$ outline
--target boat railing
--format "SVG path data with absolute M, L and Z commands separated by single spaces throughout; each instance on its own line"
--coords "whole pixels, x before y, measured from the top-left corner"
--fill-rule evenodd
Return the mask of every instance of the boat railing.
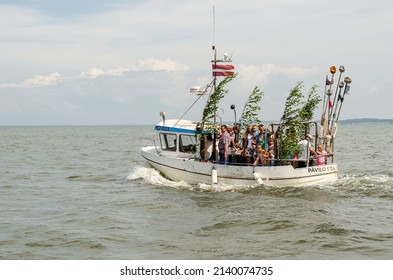
M 270 128 L 270 132 L 266 131 L 266 135 L 269 132 L 274 135 L 275 161 L 280 162 L 286 162 L 295 166 L 296 166 L 296 163 L 301 161 L 306 162 L 307 168 L 315 160 L 320 156 L 325 156 L 325 164 L 334 162 L 334 137 L 330 135 L 324 135 L 323 131 L 323 127 L 315 121 L 308 121 L 306 122 L 301 122 L 300 124 L 304 129 L 304 137 L 309 134 L 312 136 L 311 146 L 315 152 L 318 150 L 318 145 L 321 144 L 325 147 L 329 146 L 329 151 L 324 155 L 311 156 L 310 151 L 308 147 L 306 153 L 308 158 L 297 158 L 297 155 L 291 155 L 291 158 L 286 157 L 284 158 L 280 158 L 280 143 L 279 143 L 282 139 L 283 135 L 292 129 L 286 122 L 272 122 L 266 127 Z
M 142 140 L 148 143 L 151 143 L 152 142 L 157 154 L 161 153 L 160 152 L 159 147 L 160 146 L 156 144 L 156 140 L 151 138 L 145 137 L 140 137 L 139 140 Z M 147 144 L 145 144 L 145 146 L 150 146 Z
M 310 156 L 306 159 L 299 159 L 293 158 L 289 159 L 285 158 L 281 159 L 274 158 L 265 160 L 267 161 L 263 164 L 258 164 L 255 166 L 282 166 L 291 165 L 295 168 L 298 168 L 298 162 L 306 162 L 306 167 L 312 166 L 316 166 L 316 162 L 315 161 L 317 157 L 315 156 Z M 245 158 L 239 161 L 233 161 L 230 159 L 225 163 L 226 165 L 243 166 L 252 166 L 255 159 L 255 157 L 252 157 L 252 161 L 251 164 L 247 163 L 246 158 L 246 156 L 241 155 L 237 155 L 239 156 Z M 329 160 L 328 159 L 334 155 L 330 153 L 325 155 L 324 154 L 325 160 L 325 164 L 329 164 Z M 207 162 L 216 164 L 220 164 L 220 162 L 218 161 L 213 160 L 209 159 L 211 160 L 204 160 L 204 162 Z M 195 159 L 193 160 L 201 161 L 201 159 L 196 157 L 190 157 L 190 159 Z
M 273 141 L 274 149 L 272 153 L 274 157 L 265 158 L 265 164 L 259 164 L 259 166 L 266 166 L 291 165 L 295 168 L 299 167 L 299 162 L 305 162 L 300 166 L 314 166 L 317 158 L 321 156 L 325 157 L 325 164 L 332 163 L 334 162 L 334 137 L 329 138 L 323 135 L 323 128 L 314 121 L 300 123 L 304 129 L 304 137 L 309 133 L 313 139 L 311 147 L 316 152 L 318 148 L 318 144 L 322 144 L 326 147 L 326 142 L 329 141 L 329 151 L 324 155 L 320 155 L 312 156 L 308 147 L 306 153 L 308 158 L 299 158 L 299 156 L 294 153 L 280 158 L 280 147 L 285 133 L 290 132 L 291 127 L 286 122 L 273 122 L 268 125 L 265 131 L 265 146 L 261 148 L 265 151 L 270 151 L 269 140 Z M 256 154 L 248 157 L 244 155 L 243 150 L 234 150 L 229 157 L 228 164 L 230 165 L 243 166 L 252 165 L 256 158 Z M 219 163 L 213 156 L 208 159 L 202 160 L 206 162 Z M 298 141 L 296 144 L 291 145 L 298 145 Z

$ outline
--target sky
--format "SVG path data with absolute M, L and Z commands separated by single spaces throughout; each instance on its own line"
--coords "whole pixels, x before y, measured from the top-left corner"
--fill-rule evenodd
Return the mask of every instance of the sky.
M 229 105 L 235 104 L 238 118 L 249 95 L 256 85 L 264 92 L 259 117 L 263 120 L 278 120 L 282 116 L 285 100 L 290 90 L 300 81 L 304 84 L 303 92 L 306 96 L 312 85 L 319 85 L 318 93 L 323 97 L 326 77 L 330 67 L 344 65 L 346 70 L 342 75 L 352 77 L 351 90 L 344 100 L 340 118 L 392 118 L 393 88 L 392 70 L 393 60 L 393 2 L 389 0 L 337 0 L 323 1 L 301 0 L 246 0 L 242 1 L 228 0 L 110 0 L 0 0 L 0 125 L 124 125 L 155 124 L 161 120 L 159 112 L 164 109 L 167 119 L 180 117 L 198 97 L 189 92 L 190 87 L 197 85 L 205 86 L 212 80 L 211 63 L 213 56 L 212 45 L 216 46 L 219 59 L 226 53 L 232 56 L 232 63 L 238 76 L 227 88 L 229 92 L 220 103 L 219 117 L 225 121 L 232 121 L 235 116 Z M 193 109 L 185 115 L 185 119 L 200 120 L 204 101 L 202 97 Z M 316 111 L 316 119 L 320 117 L 322 103 Z M 215 17 L 213 25 L 213 6 Z

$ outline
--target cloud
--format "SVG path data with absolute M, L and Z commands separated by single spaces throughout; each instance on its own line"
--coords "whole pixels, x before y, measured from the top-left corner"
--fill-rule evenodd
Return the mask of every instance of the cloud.
M 106 72 L 104 70 L 97 68 L 92 68 L 87 71 L 82 72 L 80 75 L 80 77 L 85 78 L 94 79 L 98 77 L 106 75 Z
M 186 72 L 189 70 L 188 66 L 179 63 L 173 60 L 168 59 L 164 60 L 150 58 L 145 60 L 140 60 L 134 65 L 129 68 L 120 66 L 117 68 L 106 70 L 99 68 L 92 68 L 83 72 L 78 76 L 82 78 L 95 79 L 102 76 L 122 76 L 126 73 L 132 71 L 136 72 L 147 71 L 155 71 L 178 72 Z
M 161 71 L 176 72 L 178 71 L 183 72 L 187 72 L 189 69 L 189 67 L 185 65 L 179 63 L 170 59 L 162 60 L 160 60 L 156 59 L 150 58 L 146 60 L 140 60 L 133 68 L 134 71 L 142 71 L 146 70 Z
M 61 78 L 60 74 L 57 71 L 46 76 L 42 75 L 37 75 L 34 77 L 26 80 L 20 83 L 6 83 L 0 84 L 0 88 L 28 88 L 41 87 L 52 86 L 57 85 L 58 82 Z

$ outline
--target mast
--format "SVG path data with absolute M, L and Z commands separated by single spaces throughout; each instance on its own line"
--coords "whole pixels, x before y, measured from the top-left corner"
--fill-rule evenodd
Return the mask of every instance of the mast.
M 213 4 L 213 42 L 212 49 L 214 53 L 212 62 L 214 65 L 214 69 L 216 68 L 217 64 L 217 51 L 215 45 L 215 8 Z M 217 161 L 218 157 L 217 156 L 217 151 L 216 147 L 217 135 L 216 130 L 214 129 L 213 138 L 213 143 L 212 156 L 214 157 L 214 161 Z M 213 94 L 216 90 L 216 84 L 217 78 L 214 74 L 213 76 Z M 218 111 L 214 112 L 213 125 L 214 128 L 216 127 L 216 120 L 217 112 Z
M 212 48 L 213 52 L 213 59 L 211 60 L 212 66 L 212 70 L 213 78 L 212 83 L 213 89 L 212 93 L 209 97 L 209 101 L 211 101 L 212 95 L 215 96 L 217 89 L 220 85 L 220 83 L 217 87 L 217 76 L 230 76 L 234 75 L 234 69 L 233 65 L 226 65 L 221 63 L 232 62 L 231 58 L 232 56 L 228 58 L 228 54 L 226 53 L 223 54 L 223 59 L 217 59 L 217 49 L 215 45 L 215 11 L 213 6 L 213 30 L 214 35 Z M 213 118 L 213 129 L 214 127 L 213 136 L 213 145 L 212 154 L 215 161 L 217 161 L 217 149 L 215 144 L 217 139 L 217 133 L 216 129 L 217 121 L 217 108 L 218 102 L 221 97 L 217 100 L 213 100 L 212 103 L 214 107 Z M 216 98 L 218 97 L 213 97 Z

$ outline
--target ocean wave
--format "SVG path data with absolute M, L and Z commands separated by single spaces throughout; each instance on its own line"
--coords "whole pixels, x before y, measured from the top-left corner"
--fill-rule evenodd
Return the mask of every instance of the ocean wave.
M 365 195 L 374 195 L 382 197 L 388 196 L 389 197 L 393 197 L 393 177 L 385 174 L 377 174 L 373 175 L 365 174 L 359 175 L 343 175 L 339 180 L 335 182 L 335 187 L 341 190 L 343 190 L 349 193 L 357 193 Z

